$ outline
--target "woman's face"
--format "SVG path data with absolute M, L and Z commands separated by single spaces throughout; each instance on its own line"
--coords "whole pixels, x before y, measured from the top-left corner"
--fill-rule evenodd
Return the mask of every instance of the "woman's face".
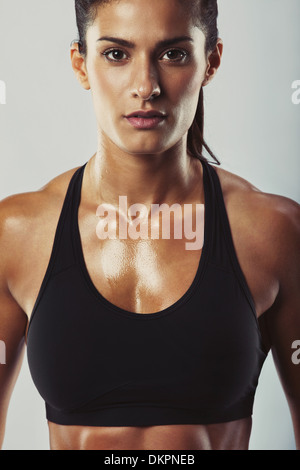
M 205 53 L 205 37 L 202 31 L 196 27 L 184 8 L 185 3 L 177 0 L 123 0 L 113 1 L 98 8 L 96 19 L 87 31 L 87 55 L 82 67 L 85 77 L 81 81 L 84 87 L 91 90 L 99 131 L 106 142 L 116 146 L 128 153 L 135 154 L 153 154 L 162 152 L 174 146 L 186 136 L 195 116 L 200 90 L 206 76 L 208 62 Z M 126 118 L 132 112 L 154 110 L 163 113 L 165 117 L 149 129 L 150 120 L 143 121 L 138 119 L 130 121 Z

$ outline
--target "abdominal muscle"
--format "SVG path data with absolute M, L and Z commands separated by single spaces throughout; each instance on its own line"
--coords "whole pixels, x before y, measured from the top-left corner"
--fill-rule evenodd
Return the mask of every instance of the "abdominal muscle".
M 203 425 L 168 425 L 137 427 L 100 427 L 66 426 L 59 425 L 49 422 L 50 440 L 51 450 L 247 450 L 251 431 L 252 421 L 251 417 L 226 423 Z

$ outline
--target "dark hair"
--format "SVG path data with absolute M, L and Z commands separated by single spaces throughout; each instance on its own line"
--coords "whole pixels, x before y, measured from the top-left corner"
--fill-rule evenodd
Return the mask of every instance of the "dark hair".
M 218 37 L 218 29 L 217 25 L 218 9 L 217 0 L 192 0 L 188 6 L 192 16 L 195 20 L 195 24 L 203 31 L 206 37 L 205 53 L 208 54 L 215 49 Z M 220 165 L 220 163 L 206 143 L 204 139 L 204 102 L 203 87 L 201 87 L 197 108 L 194 120 L 188 132 L 187 147 L 189 152 L 192 156 L 206 162 L 207 160 L 202 153 L 204 148 L 215 161 L 210 163 Z M 97 15 L 97 8 L 102 5 L 108 3 L 113 0 L 75 0 L 76 19 L 79 38 L 78 40 L 80 53 L 85 57 L 87 53 L 86 35 L 88 27 L 92 25 Z M 187 0 L 178 0 L 184 2 Z

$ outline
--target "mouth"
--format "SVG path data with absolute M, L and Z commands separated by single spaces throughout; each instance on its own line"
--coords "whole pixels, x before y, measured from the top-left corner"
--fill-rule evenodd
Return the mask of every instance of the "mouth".
M 125 116 L 130 125 L 137 129 L 153 129 L 157 127 L 164 122 L 167 117 L 167 115 L 158 111 L 152 111 L 154 110 L 146 112 L 144 111 L 139 111 L 132 113 L 129 115 Z

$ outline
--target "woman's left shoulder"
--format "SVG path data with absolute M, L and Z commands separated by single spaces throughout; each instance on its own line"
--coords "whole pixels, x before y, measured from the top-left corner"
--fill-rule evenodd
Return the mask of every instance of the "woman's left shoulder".
M 273 277 L 279 281 L 287 278 L 287 270 L 295 278 L 300 278 L 300 206 L 296 201 L 284 196 L 263 192 L 245 179 L 224 169 L 218 168 L 217 171 L 222 189 L 224 201 L 235 245 L 241 255 L 251 259 L 256 266 L 266 269 Z
M 227 209 L 233 216 L 234 212 L 239 218 L 243 213 L 245 218 L 254 223 L 253 228 L 261 226 L 265 230 L 273 229 L 277 226 L 276 232 L 281 229 L 285 231 L 289 230 L 296 235 L 300 236 L 300 204 L 288 197 L 281 195 L 265 192 L 255 186 L 243 177 L 219 167 L 215 167 L 217 173 L 221 184 L 224 201 Z

